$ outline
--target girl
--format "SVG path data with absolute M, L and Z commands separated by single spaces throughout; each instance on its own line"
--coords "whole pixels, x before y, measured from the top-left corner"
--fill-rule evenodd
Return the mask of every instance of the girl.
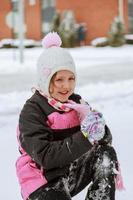
M 57 33 L 49 33 L 43 40 L 43 45 L 45 48 L 38 60 L 37 66 L 38 86 L 35 92 L 31 98 L 27 100 L 20 114 L 18 132 L 19 149 L 21 154 L 16 163 L 17 174 L 21 188 L 21 193 L 24 200 L 28 199 L 31 200 L 70 200 L 88 185 L 88 189 L 85 200 L 115 200 L 115 184 L 118 172 L 118 166 L 117 157 L 114 149 L 111 145 L 112 139 L 111 133 L 104 120 L 102 114 L 92 109 L 89 104 L 85 103 L 80 96 L 74 93 L 76 78 L 75 65 L 73 60 L 69 53 L 65 49 L 61 48 L 61 39 Z

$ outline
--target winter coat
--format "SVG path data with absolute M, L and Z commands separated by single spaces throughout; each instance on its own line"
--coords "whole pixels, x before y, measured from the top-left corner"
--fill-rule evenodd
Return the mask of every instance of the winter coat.
M 18 134 L 19 148 L 21 155 L 18 159 L 16 163 L 16 170 L 19 181 L 21 188 L 21 192 L 23 199 L 27 199 L 31 193 L 40 187 L 57 178 L 66 174 L 71 162 L 72 162 L 81 156 L 92 148 L 91 143 L 85 138 L 80 130 L 80 125 L 78 117 L 76 111 L 72 110 L 68 112 L 61 111 L 57 110 L 48 104 L 48 100 L 41 95 L 36 91 L 34 95 L 26 102 L 20 114 L 18 130 L 17 132 Z M 69 98 L 78 103 L 79 103 L 81 96 L 74 94 Z
M 77 116 L 74 110 L 67 112 L 58 111 L 54 108 L 49 105 L 46 99 L 37 92 L 26 102 L 23 108 L 20 115 L 18 133 L 18 140 L 19 138 L 21 156 L 19 158 L 16 163 L 17 174 L 21 188 L 21 192 L 24 199 L 25 199 L 34 191 L 41 186 L 58 177 L 64 175 L 68 168 L 70 163 L 79 157 L 86 152 L 91 148 L 91 144 L 88 142 L 80 131 L 79 121 Z M 79 96 L 73 94 L 72 99 L 78 103 L 80 98 Z

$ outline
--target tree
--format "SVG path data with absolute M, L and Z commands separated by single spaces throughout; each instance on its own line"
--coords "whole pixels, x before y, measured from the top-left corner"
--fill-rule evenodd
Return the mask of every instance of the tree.
M 112 24 L 111 25 L 108 35 L 108 39 L 109 43 L 110 46 L 117 47 L 122 45 L 125 44 L 125 27 L 121 19 L 119 18 L 121 17 L 115 17 L 115 18 Z
M 60 20 L 61 22 L 60 17 L 60 12 L 58 11 L 56 11 L 52 21 L 52 29 L 51 27 L 52 31 L 57 32 L 59 32 Z
M 60 24 L 59 31 L 60 36 L 61 34 L 62 42 L 62 46 L 65 47 L 74 47 L 75 45 L 76 30 L 75 29 L 75 21 L 73 12 L 70 10 L 66 10 L 63 15 L 63 18 Z

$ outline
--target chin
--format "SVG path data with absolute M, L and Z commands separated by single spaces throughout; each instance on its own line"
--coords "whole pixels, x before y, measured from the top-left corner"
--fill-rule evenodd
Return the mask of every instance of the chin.
M 63 103 L 67 102 L 69 98 L 71 95 L 71 94 L 63 97 L 61 95 L 60 97 L 58 96 L 51 96 L 58 101 L 61 101 L 59 102 Z
M 59 99 L 60 102 L 64 103 L 68 101 L 68 98 L 64 99 Z

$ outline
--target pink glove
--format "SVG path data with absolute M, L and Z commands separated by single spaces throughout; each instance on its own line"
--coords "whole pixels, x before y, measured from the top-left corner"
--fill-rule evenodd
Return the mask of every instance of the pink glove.
M 78 104 L 73 101 L 69 100 L 69 103 L 66 103 L 64 104 L 66 107 L 74 109 L 76 112 L 77 110 L 77 112 L 79 116 L 80 121 L 82 122 L 87 115 L 88 115 L 91 110 L 91 107 L 87 104 Z

